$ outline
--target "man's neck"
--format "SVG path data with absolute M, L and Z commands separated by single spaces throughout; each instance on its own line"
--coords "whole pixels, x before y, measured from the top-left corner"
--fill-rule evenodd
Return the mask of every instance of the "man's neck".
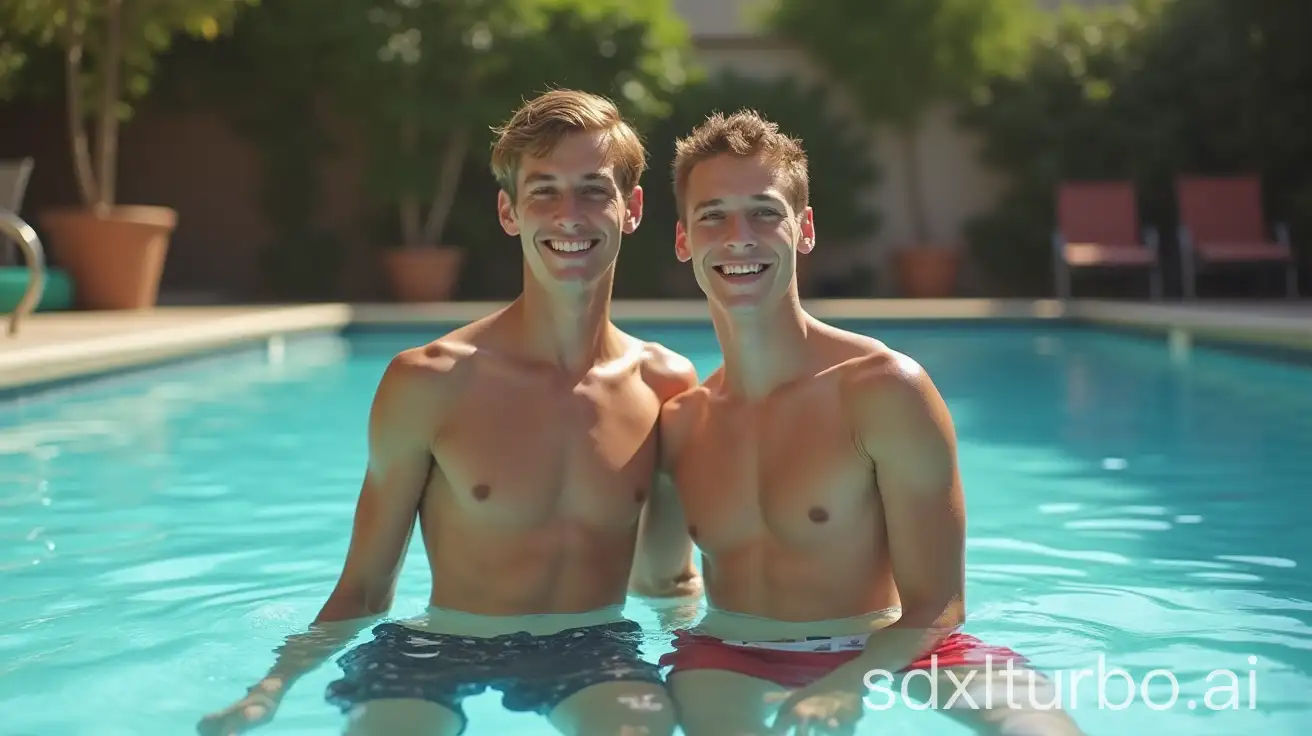
M 524 349 L 533 358 L 555 365 L 569 373 L 583 373 L 598 363 L 622 354 L 624 347 L 610 320 L 611 287 L 613 276 L 609 274 L 592 287 L 570 294 L 545 290 L 526 272 L 523 292 L 511 309 L 517 312 Z
M 806 342 L 813 323 L 795 295 L 791 294 L 777 305 L 767 310 L 751 313 L 731 313 L 713 306 L 710 311 L 724 358 L 722 377 L 725 389 L 751 400 L 763 398 L 780 386 L 805 375 L 809 362 Z

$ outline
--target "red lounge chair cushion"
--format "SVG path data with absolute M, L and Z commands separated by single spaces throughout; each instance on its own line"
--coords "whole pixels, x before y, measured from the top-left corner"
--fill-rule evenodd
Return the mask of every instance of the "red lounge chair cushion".
M 1116 266 L 1149 265 L 1154 263 L 1153 253 L 1141 245 L 1132 245 L 1097 243 L 1068 243 L 1065 247 L 1065 258 L 1068 263 L 1075 266 L 1093 266 L 1097 265 Z
M 1194 244 L 1195 250 L 1204 258 L 1209 261 L 1232 262 L 1259 261 L 1284 261 L 1290 258 L 1290 252 L 1281 244 L 1269 242 L 1199 242 Z

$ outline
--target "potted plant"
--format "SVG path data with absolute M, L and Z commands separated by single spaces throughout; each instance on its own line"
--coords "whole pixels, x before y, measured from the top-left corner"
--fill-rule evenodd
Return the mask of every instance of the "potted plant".
M 363 129 L 371 165 L 367 186 L 393 214 L 398 242 L 383 249 L 383 270 L 395 297 L 405 301 L 439 301 L 451 298 L 466 254 L 446 237 L 471 152 L 488 150 L 491 129 L 525 98 L 554 84 L 612 94 L 624 85 L 633 107 L 649 111 L 660 106 L 666 88 L 678 87 L 677 72 L 660 65 L 685 37 L 664 18 L 665 0 L 634 8 L 623 0 L 418 0 L 408 3 L 361 0 L 360 9 L 372 33 L 366 33 L 355 75 L 335 90 L 341 110 Z
M 254 4 L 255 0 L 72 0 L 19 3 L 10 9 L 15 29 L 44 45 L 54 45 L 62 50 L 70 151 L 81 205 L 38 212 L 38 222 L 47 234 L 53 256 L 71 276 L 80 306 L 89 309 L 140 309 L 154 306 L 170 239 L 177 222 L 177 212 L 169 207 L 119 204 L 117 197 L 119 127 L 131 109 L 130 104 L 148 93 L 156 58 L 167 49 L 176 33 L 212 39 L 218 36 L 243 4 Z
M 806 53 L 852 93 L 856 103 L 869 122 L 891 126 L 900 144 L 911 239 L 895 256 L 895 266 L 903 293 L 913 297 L 949 297 L 955 290 L 960 253 L 955 247 L 930 242 L 920 158 L 920 133 L 926 111 L 933 105 L 958 101 L 992 76 L 1020 68 L 1029 39 L 1022 29 L 1029 18 L 1027 0 L 878 0 L 829 0 L 820 4 L 806 0 L 778 0 L 767 15 L 770 29 L 800 45 Z
M 406 3 L 383 0 L 358 0 L 352 9 L 362 27 L 351 75 L 330 91 L 342 112 L 363 133 L 368 162 L 365 188 L 393 217 L 394 226 L 381 229 L 398 241 L 383 244 L 382 267 L 393 296 L 405 302 L 448 300 L 454 291 L 464 255 L 460 247 L 445 240 L 449 221 L 470 150 L 495 118 L 493 100 L 501 97 L 489 82 L 507 61 L 499 47 L 503 38 L 525 25 L 515 19 L 517 0 L 422 0 Z

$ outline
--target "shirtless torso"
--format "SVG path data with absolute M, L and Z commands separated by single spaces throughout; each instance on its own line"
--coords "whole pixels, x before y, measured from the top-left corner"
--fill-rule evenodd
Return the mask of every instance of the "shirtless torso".
M 641 223 L 646 150 L 613 101 L 577 90 L 552 90 L 524 103 L 498 131 L 490 162 L 499 186 L 495 211 L 504 232 L 520 243 L 524 290 L 509 306 L 430 343 L 395 355 L 378 385 L 368 419 L 368 459 L 342 573 L 308 633 L 289 638 L 269 672 L 236 703 L 201 720 L 200 732 L 228 734 L 267 723 L 292 684 L 353 639 L 363 625 L 391 610 L 401 566 L 417 525 L 432 574 L 428 609 L 417 618 L 379 623 L 371 638 L 337 658 L 343 676 L 327 685 L 326 698 L 344 714 L 351 734 L 461 734 L 466 726 L 462 700 L 490 687 L 501 691 L 506 709 L 545 715 L 562 734 L 638 732 L 659 736 L 674 731 L 674 715 L 659 667 L 644 654 L 641 627 L 620 612 L 628 593 L 679 600 L 699 590 L 689 537 L 674 491 L 661 472 L 659 418 L 662 402 L 697 383 L 692 364 L 662 347 L 627 336 L 610 321 L 611 292 L 621 240 Z
M 928 671 L 931 651 L 943 678 L 937 691 L 926 689 L 924 678 L 903 691 L 916 700 L 948 699 L 962 682 L 966 695 L 935 706 L 952 712 L 982 734 L 1069 736 L 1081 733 L 1064 711 L 1029 709 L 1006 679 L 1004 662 L 1012 659 L 1017 672 L 1030 672 L 1016 653 L 961 634 L 926 640 L 923 648 L 913 648 L 920 631 L 942 626 L 952 629 L 964 621 L 964 504 L 947 408 L 920 365 L 875 340 L 816 323 L 810 325 L 805 375 L 752 402 L 722 390 L 720 374 L 668 403 L 662 417 L 669 471 L 679 491 L 688 528 L 700 550 L 709 612 L 663 661 L 675 665 L 670 677 L 688 736 L 756 732 L 773 703 L 783 724 L 807 724 L 813 733 L 847 733 L 862 713 L 863 674 L 882 667 L 894 675 L 907 666 Z M 1047 679 L 1033 672 L 1024 683 L 1034 682 L 1035 702 L 1052 703 Z M 970 662 L 992 655 L 997 668 L 987 672 Z
M 688 736 L 734 733 L 851 733 L 860 719 L 871 673 L 897 677 L 932 666 L 955 674 L 987 657 L 1009 662 L 1021 659 L 1005 648 L 992 648 L 958 631 L 965 619 L 965 503 L 953 424 L 944 399 L 920 365 L 875 339 L 823 323 L 801 308 L 795 265 L 817 245 L 805 154 L 799 142 L 749 109 L 728 115 L 714 114 L 676 144 L 675 198 L 683 202 L 674 242 L 676 257 L 690 264 L 707 300 L 725 364 L 701 385 L 668 402 L 661 418 L 665 468 L 678 489 L 690 535 L 702 551 L 708 615 L 692 629 L 676 632 L 672 651 L 662 657 Z M 984 704 L 982 721 L 998 732 L 1030 734 L 1004 711 Z M 1045 717 L 1042 734 L 1070 733 L 1068 723 Z
M 873 340 L 852 336 L 830 340 L 817 356 L 812 376 L 781 387 L 764 400 L 751 403 L 719 390 L 719 376 L 669 402 L 662 421 L 670 448 L 670 472 L 678 488 L 691 534 L 703 554 L 703 575 L 708 601 L 715 609 L 783 622 L 831 622 L 812 633 L 842 634 L 869 631 L 867 616 L 900 604 L 893 582 L 884 524 L 884 508 L 872 462 L 857 440 L 858 428 L 850 414 L 854 392 L 867 389 L 878 375 L 899 370 L 896 355 Z
M 661 403 L 695 383 L 695 370 L 685 358 L 606 326 L 596 362 L 573 372 L 529 358 L 524 350 L 522 305 L 517 304 L 423 346 L 396 355 L 380 382 L 369 421 L 370 457 L 344 571 L 318 618 L 323 622 L 340 622 L 390 608 L 400 565 L 417 520 L 431 571 L 430 607 L 422 615 L 375 627 L 373 640 L 342 657 L 345 676 L 329 685 L 329 700 L 352 715 L 354 733 L 390 733 L 403 724 L 437 734 L 461 733 L 466 724 L 460 702 L 479 687 L 502 687 L 517 710 L 538 710 L 566 734 L 641 726 L 653 733 L 668 733 L 674 725 L 656 666 L 642 658 L 640 627 L 620 614 L 628 592 L 677 598 L 699 590 L 690 545 L 674 491 L 661 476 L 659 418 Z M 641 713 L 624 704 L 629 701 L 655 704 Z M 414 662 L 433 658 L 431 669 L 416 670 Z
M 473 323 L 430 344 L 398 355 L 386 372 L 374 421 L 386 450 L 371 469 L 362 502 L 409 507 L 418 518 L 432 573 L 432 605 L 491 616 L 583 612 L 623 603 L 627 591 L 640 515 L 652 494 L 658 451 L 657 419 L 663 400 L 688 386 L 694 374 L 688 361 L 659 346 L 623 335 L 620 353 L 576 377 L 499 350 L 498 322 L 493 319 Z M 405 529 L 369 529 L 367 524 L 383 516 L 363 516 L 366 534 L 406 540 Z M 388 577 L 369 574 L 360 584 L 386 584 Z

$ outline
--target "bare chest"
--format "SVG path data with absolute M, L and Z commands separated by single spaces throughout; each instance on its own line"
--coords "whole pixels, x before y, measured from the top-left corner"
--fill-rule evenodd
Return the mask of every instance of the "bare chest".
M 625 527 L 634 523 L 650 489 L 656 460 L 659 400 L 637 376 L 627 379 L 562 386 L 543 381 L 474 381 L 453 417 L 433 444 L 433 454 L 438 466 L 443 502 L 456 506 L 466 518 L 481 519 L 498 526 L 535 526 L 554 519 L 571 519 L 587 525 Z
M 873 469 L 857 450 L 853 436 L 836 397 L 808 395 L 774 403 L 765 410 L 746 411 L 729 407 L 710 407 L 682 447 L 675 473 L 691 532 L 705 553 L 728 552 L 768 539 L 796 548 L 823 546 L 845 536 L 846 529 L 870 529 L 872 515 L 879 512 Z

